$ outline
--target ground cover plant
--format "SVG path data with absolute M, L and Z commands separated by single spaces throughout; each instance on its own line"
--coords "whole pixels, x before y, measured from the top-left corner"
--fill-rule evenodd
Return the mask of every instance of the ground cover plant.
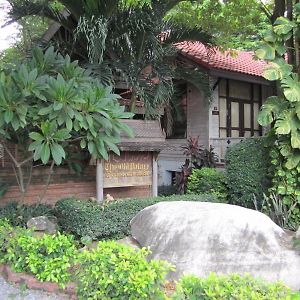
M 63 199 L 58 201 L 55 206 L 55 211 L 60 227 L 65 231 L 74 234 L 76 237 L 81 238 L 89 237 L 93 239 L 102 239 L 121 238 L 130 234 L 130 220 L 140 211 L 146 207 L 164 201 L 194 201 L 215 202 L 219 201 L 213 195 L 203 194 L 197 195 L 174 195 L 166 197 L 153 197 L 141 199 L 136 199 L 120 200 L 108 205 L 101 206 L 93 201 L 73 199 Z
M 90 251 L 84 251 L 79 256 L 79 263 L 81 267 L 77 270 L 78 288 L 78 295 L 80 299 L 158 299 L 166 299 L 162 287 L 165 282 L 165 275 L 172 269 L 171 265 L 166 262 L 153 260 L 147 261 L 147 257 L 150 252 L 146 248 L 138 251 L 127 246 L 110 241 L 111 242 L 99 242 L 97 248 Z
M 138 250 L 129 247 L 112 241 L 99 243 L 97 248 L 93 250 L 87 250 L 81 251 L 79 247 L 79 243 L 75 241 L 73 236 L 59 233 L 53 235 L 45 234 L 42 236 L 35 236 L 32 231 L 24 228 L 11 226 L 6 220 L 0 219 L 0 262 L 9 264 L 16 272 L 26 272 L 35 276 L 38 280 L 58 283 L 63 289 L 70 280 L 77 283 L 77 294 L 80 299 L 154 299 L 163 299 L 163 285 L 167 273 L 172 269 L 171 265 L 165 262 L 155 260 L 149 261 L 146 259 L 150 252 L 146 249 Z
M 173 298 L 175 300 L 194 300 L 198 299 L 209 300 L 217 299 L 228 300 L 236 299 L 243 300 L 274 300 L 278 299 L 285 300 L 296 300 L 300 299 L 300 294 L 292 291 L 281 283 L 267 283 L 260 279 L 255 279 L 249 275 L 247 276 L 242 276 L 235 274 L 224 276 L 218 276 L 212 273 L 206 278 L 200 278 L 193 276 L 185 276 L 180 280 Z

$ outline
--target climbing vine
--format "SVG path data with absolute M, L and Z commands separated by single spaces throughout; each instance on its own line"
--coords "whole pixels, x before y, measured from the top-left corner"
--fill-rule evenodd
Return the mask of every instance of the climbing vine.
M 271 155 L 274 175 L 272 185 L 271 192 L 277 195 L 286 205 L 295 207 L 288 223 L 288 227 L 295 228 L 299 226 L 300 220 L 300 87 L 299 76 L 295 67 L 287 62 L 286 57 L 288 41 L 293 38 L 296 42 L 295 45 L 298 45 L 297 40 L 299 35 L 300 23 L 300 4 L 296 4 L 294 8 L 293 20 L 283 17 L 278 17 L 273 26 L 265 33 L 264 38 L 259 49 L 255 52 L 258 58 L 266 60 L 268 64 L 264 71 L 263 75 L 267 80 L 276 81 L 277 89 L 277 96 L 269 97 L 263 105 L 259 114 L 258 121 L 262 126 L 270 126 L 273 128 L 268 135 L 273 136 L 274 142 L 272 146 Z

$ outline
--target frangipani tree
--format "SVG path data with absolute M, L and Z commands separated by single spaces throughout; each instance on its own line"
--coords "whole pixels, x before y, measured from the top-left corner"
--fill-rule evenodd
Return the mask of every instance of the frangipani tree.
M 265 33 L 264 40 L 261 46 L 256 52 L 258 58 L 266 60 L 268 64 L 264 71 L 264 76 L 267 80 L 276 81 L 278 89 L 278 95 L 270 97 L 263 105 L 258 120 L 262 126 L 272 125 L 273 129 L 271 132 L 276 139 L 271 152 L 274 169 L 273 187 L 271 191 L 280 196 L 285 204 L 293 208 L 290 223 L 293 228 L 300 224 L 300 120 L 300 92 L 299 71 L 295 66 L 291 65 L 287 62 L 286 55 L 289 46 L 288 42 L 291 38 L 295 41 L 295 45 L 299 45 L 300 13 L 300 5 L 299 3 L 294 6 L 294 15 L 292 21 L 284 17 L 280 17 L 275 21 L 274 25 L 269 31 Z M 299 49 L 293 49 L 297 54 Z
M 0 139 L 7 153 L 11 157 L 21 192 L 25 193 L 28 185 L 24 181 L 24 174 L 22 167 L 26 164 L 40 160 L 43 165 L 50 164 L 51 171 L 55 164 L 60 165 L 70 153 L 73 145 L 78 145 L 95 159 L 100 158 L 108 159 L 108 150 L 120 154 L 117 145 L 120 140 L 120 133 L 124 131 L 131 136 L 131 129 L 119 120 L 129 118 L 134 115 L 124 111 L 124 107 L 120 106 L 118 100 L 119 96 L 112 93 L 112 88 L 103 86 L 95 79 L 90 76 L 87 71 L 78 66 L 77 62 L 71 62 L 70 57 L 64 57 L 50 48 L 44 53 L 41 49 L 37 48 L 32 51 L 32 57 L 27 61 L 17 65 L 15 69 L 2 71 L 0 75 Z M 16 155 L 10 150 L 9 143 L 17 145 L 18 154 Z

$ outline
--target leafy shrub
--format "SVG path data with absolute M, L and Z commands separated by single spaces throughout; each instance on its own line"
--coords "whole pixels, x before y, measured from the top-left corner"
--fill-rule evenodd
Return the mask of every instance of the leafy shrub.
M 130 228 L 129 224 L 131 219 L 141 210 L 151 205 L 164 201 L 192 201 L 215 202 L 217 201 L 213 195 L 173 195 L 166 197 L 155 197 L 140 199 L 120 200 L 103 207 L 94 202 L 86 200 L 66 199 L 59 200 L 56 204 L 55 209 L 59 224 L 62 229 L 73 234 L 79 238 L 88 236 L 94 239 L 113 238 L 121 238 L 130 233 Z
M 188 179 L 188 183 L 187 187 L 188 189 L 188 193 L 199 194 L 203 193 L 207 193 L 211 194 L 223 202 L 226 202 L 227 198 L 227 193 L 226 178 L 224 173 L 212 168 L 204 168 L 200 169 L 194 169 Z
M 228 187 L 229 199 L 230 203 L 239 205 L 250 208 L 254 208 L 253 200 L 255 195 L 259 205 L 261 205 L 263 198 L 263 194 L 266 193 L 270 185 L 269 171 L 270 165 L 269 151 L 265 144 L 265 138 L 250 138 L 245 140 L 228 148 L 225 159 L 226 161 L 226 172 Z
M 58 283 L 62 286 L 71 279 L 71 275 L 69 269 L 72 265 L 77 254 L 77 250 L 72 236 L 63 235 L 59 233 L 55 235 L 44 235 L 41 237 L 34 237 L 31 231 L 21 228 L 16 228 L 13 236 L 9 239 L 7 247 L 7 252 L 4 258 L 17 272 L 28 272 L 33 274 L 41 281 L 49 281 Z
M 54 214 L 53 209 L 50 205 L 40 204 L 27 205 L 23 204 L 19 204 L 16 202 L 11 202 L 1 207 L 0 208 L 0 218 L 5 219 L 6 219 L 14 226 L 19 226 L 26 227 L 26 225 L 27 221 L 33 217 L 42 216 L 53 216 Z
M 78 283 L 77 294 L 80 299 L 156 299 L 165 299 L 162 287 L 166 275 L 171 268 L 169 264 L 165 262 L 152 260 L 148 262 L 146 258 L 149 253 L 148 249 L 136 250 L 128 246 L 109 241 L 110 242 L 99 242 L 98 247 L 90 251 L 83 251 L 79 257 L 79 263 L 81 267 L 77 271 L 77 277 Z
M 0 219 L 0 263 L 3 262 L 4 262 L 4 258 L 6 254 L 7 250 L 7 245 L 10 237 L 13 231 L 13 227 L 11 225 L 8 221 L 4 219 Z
M 242 276 L 234 274 L 227 276 L 218 276 L 214 274 L 210 274 L 207 278 L 198 278 L 194 276 L 186 276 L 182 278 L 177 286 L 176 292 L 173 297 L 174 300 L 180 300 L 203 299 L 207 300 L 212 299 L 233 300 L 231 299 L 252 300 L 292 300 L 290 299 L 299 300 L 300 298 L 300 294 L 294 293 L 287 287 L 280 283 L 267 283 L 261 280 L 255 279 L 249 275 L 247 276 Z

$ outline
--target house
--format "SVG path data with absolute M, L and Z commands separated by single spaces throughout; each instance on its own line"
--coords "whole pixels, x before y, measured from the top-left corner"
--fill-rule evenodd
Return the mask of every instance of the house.
M 84 173 L 79 176 L 67 168 L 57 168 L 45 195 L 46 203 L 54 203 L 58 198 L 74 196 L 85 198 L 98 196 L 101 200 L 107 192 L 115 198 L 134 197 L 143 197 L 157 194 L 157 180 L 159 185 L 171 185 L 176 172 L 180 171 L 185 159 L 182 148 L 186 143 L 188 137 L 199 137 L 200 144 L 207 148 L 213 146 L 219 157 L 219 163 L 223 163 L 225 151 L 229 144 L 237 142 L 246 137 L 262 135 L 263 131 L 256 121 L 258 112 L 261 105 L 266 98 L 274 93 L 272 85 L 261 76 L 265 63 L 261 61 L 253 60 L 253 52 L 237 51 L 233 57 L 228 51 L 223 53 L 215 48 L 208 48 L 199 42 L 185 42 L 176 45 L 179 50 L 178 59 L 182 60 L 201 72 L 206 72 L 209 76 L 212 93 L 211 97 L 206 97 L 204 93 L 189 83 L 183 82 L 184 92 L 180 102 L 182 114 L 180 119 L 174 120 L 172 133 L 165 140 L 157 120 L 151 122 L 132 120 L 131 124 L 136 134 L 135 138 L 119 145 L 122 151 L 131 153 L 113 161 L 94 164 L 89 161 Z M 9 164 L 9 158 L 0 146 L 0 178 L 9 184 L 10 188 L 2 201 L 7 201 L 18 198 L 20 193 L 17 184 L 13 179 L 13 174 Z M 24 198 L 26 202 L 35 202 L 44 188 L 44 184 L 47 172 L 44 168 L 32 172 L 33 184 Z M 117 88 L 121 96 L 124 105 L 128 104 L 128 87 L 120 82 Z M 142 118 L 144 111 L 143 103 L 138 100 L 136 109 L 137 119 Z M 131 178 L 126 178 L 129 171 Z M 136 154 L 141 151 L 145 154 Z
M 263 135 L 263 130 L 257 121 L 257 117 L 259 109 L 265 99 L 274 94 L 274 87 L 261 76 L 266 63 L 253 58 L 253 52 L 241 51 L 222 52 L 216 48 L 208 48 L 199 42 L 184 42 L 176 45 L 180 50 L 180 58 L 188 61 L 201 70 L 208 72 L 212 91 L 211 99 L 206 98 L 203 93 L 193 86 L 188 84 L 186 88 L 186 94 L 183 98 L 182 105 L 184 106 L 182 111 L 186 114 L 185 118 L 181 118 L 180 122 L 174 122 L 174 134 L 166 139 L 166 148 L 158 155 L 159 185 L 171 185 L 176 172 L 180 170 L 185 160 L 182 147 L 186 143 L 187 137 L 199 137 L 199 144 L 206 148 L 213 147 L 219 159 L 220 164 L 224 164 L 224 156 L 228 145 L 238 142 L 243 138 Z

